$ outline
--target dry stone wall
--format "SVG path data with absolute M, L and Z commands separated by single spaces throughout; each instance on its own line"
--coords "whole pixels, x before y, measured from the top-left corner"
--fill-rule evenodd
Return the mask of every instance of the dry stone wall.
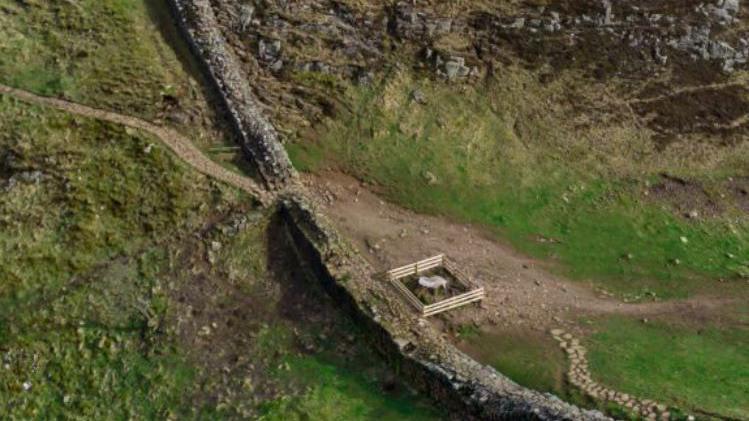
M 374 274 L 367 262 L 342 239 L 327 221 L 306 198 L 299 194 L 282 199 L 280 206 L 280 212 L 301 258 L 308 263 L 329 294 L 350 314 L 367 328 L 380 351 L 389 358 L 402 377 L 419 390 L 439 402 L 458 419 L 497 420 L 605 420 L 610 419 L 597 411 L 584 410 L 566 403 L 555 396 L 530 390 L 516 384 L 492 368 L 476 362 L 444 339 L 425 319 L 418 317 L 403 301 L 398 299 L 388 284 Z
M 264 182 L 271 188 L 278 188 L 286 184 L 294 175 L 294 170 L 275 129 L 262 113 L 248 83 L 243 77 L 236 59 L 230 51 L 219 29 L 215 15 L 209 0 L 169 0 L 175 18 L 193 52 L 204 65 L 207 76 L 215 86 L 230 115 L 234 127 L 241 140 L 243 149 L 255 163 Z
M 300 257 L 309 265 L 330 295 L 363 326 L 370 332 L 374 343 L 405 380 L 438 402 L 453 415 L 454 420 L 610 420 L 600 412 L 580 409 L 553 396 L 521 387 L 492 368 L 476 362 L 449 343 L 425 320 L 414 313 L 385 282 L 377 278 L 365 260 L 344 241 L 299 188 L 290 182 L 295 172 L 273 126 L 261 113 L 248 84 L 242 77 L 235 59 L 229 51 L 216 23 L 216 19 L 209 0 L 169 0 L 178 23 L 189 45 L 205 66 L 207 75 L 215 86 L 223 100 L 246 152 L 250 154 L 267 185 L 288 193 L 279 200 L 279 211 Z

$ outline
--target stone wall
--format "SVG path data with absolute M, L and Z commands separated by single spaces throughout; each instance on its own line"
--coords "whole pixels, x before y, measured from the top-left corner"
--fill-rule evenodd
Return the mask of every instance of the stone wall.
M 366 261 L 344 241 L 301 191 L 288 194 L 279 201 L 279 211 L 301 259 L 308 263 L 329 294 L 356 320 L 370 332 L 373 342 L 407 382 L 437 401 L 458 420 L 609 420 L 597 411 L 582 410 L 555 397 L 521 387 L 492 368 L 476 362 L 449 343 L 425 320 L 418 317 L 385 282 L 377 278 Z M 243 147 L 257 165 L 260 174 L 270 188 L 286 187 L 295 174 L 294 170 L 273 126 L 261 113 L 252 93 L 222 35 L 209 0 L 169 0 L 176 20 L 188 43 L 224 102 Z
M 197 59 L 202 63 L 207 77 L 215 86 L 230 115 L 230 119 L 240 139 L 243 150 L 255 163 L 261 176 L 268 187 L 279 188 L 292 178 L 295 172 L 275 129 L 262 113 L 247 82 L 243 77 L 237 60 L 229 50 L 221 32 L 209 0 L 169 0 L 172 11 L 182 33 Z
M 336 302 L 370 332 L 373 342 L 396 368 L 400 376 L 423 393 L 441 403 L 456 419 L 509 420 L 608 420 L 601 412 L 583 410 L 567 403 L 552 395 L 534 391 L 521 387 L 492 368 L 476 362 L 449 343 L 427 322 L 416 315 L 402 300 L 394 299 L 394 292 L 386 282 L 376 276 L 367 262 L 342 239 L 323 216 L 300 194 L 281 199 L 280 212 L 301 258 L 310 265 L 316 276 Z

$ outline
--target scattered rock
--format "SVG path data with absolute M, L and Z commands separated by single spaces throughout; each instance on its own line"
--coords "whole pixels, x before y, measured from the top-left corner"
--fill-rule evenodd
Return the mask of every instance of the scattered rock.
M 266 62 L 275 62 L 279 57 L 281 53 L 281 40 L 276 40 L 266 41 L 261 39 L 258 44 L 258 58 Z
M 423 175 L 425 179 L 429 185 L 434 185 L 438 183 L 438 178 L 430 171 L 425 171 Z
M 471 70 L 469 67 L 465 66 L 464 58 L 460 57 L 453 57 L 445 63 L 444 66 L 444 70 L 445 74 L 449 80 L 466 77 L 470 74 Z
M 411 99 L 418 104 L 423 105 L 427 104 L 427 99 L 423 92 L 419 89 L 415 89 L 415 90 L 411 92 Z

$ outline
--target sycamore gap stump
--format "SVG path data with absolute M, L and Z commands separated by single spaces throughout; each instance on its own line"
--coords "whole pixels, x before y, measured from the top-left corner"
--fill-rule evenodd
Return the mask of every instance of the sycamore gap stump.
M 473 283 L 470 279 L 442 254 L 388 271 L 386 275 L 388 280 L 423 317 L 431 316 L 475 302 L 482 300 L 485 295 L 484 288 Z

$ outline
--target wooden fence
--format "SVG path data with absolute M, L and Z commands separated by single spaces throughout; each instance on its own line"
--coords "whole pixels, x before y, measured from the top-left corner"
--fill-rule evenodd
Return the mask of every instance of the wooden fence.
M 474 302 L 482 300 L 485 295 L 484 288 L 478 286 L 471 282 L 464 272 L 457 268 L 453 263 L 446 259 L 444 253 L 436 256 L 394 269 L 387 272 L 388 279 L 397 290 L 402 293 L 406 300 L 416 308 L 422 316 L 427 317 L 465 305 Z M 401 279 L 405 277 L 418 274 L 437 267 L 441 267 L 450 273 L 455 280 L 465 288 L 467 292 L 458 295 L 432 304 L 425 304 L 410 290 L 404 285 Z

